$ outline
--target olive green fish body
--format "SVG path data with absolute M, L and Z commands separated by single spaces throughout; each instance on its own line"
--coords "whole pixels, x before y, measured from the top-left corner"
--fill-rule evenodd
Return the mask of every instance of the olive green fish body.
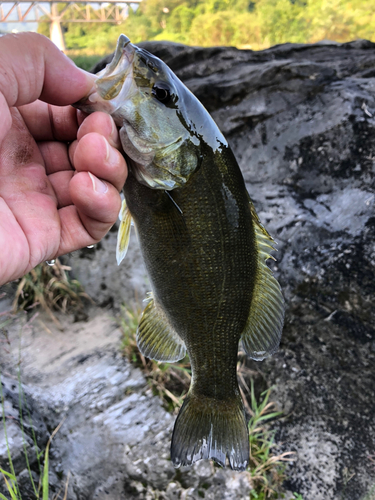
M 224 145 L 221 151 L 214 152 L 208 147 L 200 166 L 184 187 L 172 191 L 170 196 L 165 192 L 153 190 L 140 184 L 132 176 L 127 182 L 124 189 L 127 204 L 136 225 L 141 248 L 154 293 L 154 303 L 164 311 L 171 325 L 185 343 L 192 365 L 192 385 L 188 395 L 208 407 L 218 406 L 216 413 L 223 415 L 226 407 L 230 416 L 237 411 L 240 424 L 236 458 L 229 455 L 232 467 L 239 469 L 246 467 L 248 453 L 248 439 L 241 398 L 239 392 L 236 372 L 238 344 L 248 316 L 255 283 L 257 251 L 252 217 L 243 178 L 230 150 Z M 193 459 L 183 456 L 173 457 L 173 447 L 182 447 L 180 443 L 172 443 L 172 455 L 176 465 L 192 463 Z M 224 466 L 226 452 L 218 452 L 212 457 Z M 222 427 L 228 425 L 224 421 L 219 432 L 227 432 Z M 198 418 L 194 425 L 200 425 L 202 418 Z
M 172 191 L 170 196 L 164 192 L 153 190 L 140 184 L 133 178 L 126 183 L 124 190 L 127 204 L 135 222 L 144 259 L 151 282 L 155 300 L 163 309 L 172 325 L 185 343 L 192 363 L 195 390 L 203 395 L 224 399 L 238 391 L 236 373 L 238 343 L 249 313 L 256 271 L 256 247 L 254 229 L 246 191 L 242 176 L 228 149 L 223 146 L 223 152 L 208 152 L 200 167 L 184 187 Z
M 189 465 L 201 459 L 211 458 L 225 467 L 227 458 L 233 469 L 242 470 L 248 465 L 249 443 L 245 415 L 236 375 L 238 343 L 240 339 L 245 350 L 252 359 L 260 360 L 274 353 L 279 345 L 284 315 L 284 303 L 279 285 L 266 264 L 274 242 L 260 222 L 247 192 L 240 169 L 223 136 L 204 107 L 161 60 L 134 46 L 121 34 L 113 60 L 99 76 L 93 93 L 77 105 L 87 112 L 101 110 L 110 112 L 120 129 L 120 136 L 130 170 L 124 189 L 125 200 L 120 216 L 121 221 L 118 238 L 117 257 L 119 263 L 126 255 L 132 218 L 136 227 L 153 294 L 144 310 L 137 332 L 137 344 L 143 355 L 159 361 L 174 362 L 189 354 L 192 368 L 191 386 L 176 421 L 172 438 L 171 457 L 175 466 Z

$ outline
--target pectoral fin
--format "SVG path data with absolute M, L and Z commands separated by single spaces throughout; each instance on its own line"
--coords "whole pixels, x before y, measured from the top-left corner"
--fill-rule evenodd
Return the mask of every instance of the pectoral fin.
M 122 206 L 120 214 L 120 225 L 117 239 L 116 256 L 117 264 L 119 265 L 125 257 L 128 249 L 130 236 L 131 222 L 132 218 L 129 210 L 124 199 L 122 203 Z
M 186 354 L 186 348 L 183 341 L 170 324 L 162 309 L 155 304 L 154 299 L 151 299 L 144 311 L 137 331 L 137 341 L 138 347 L 144 356 L 159 361 L 170 362 L 174 362 L 184 358 Z
M 253 216 L 258 250 L 258 260 L 256 281 L 249 316 L 244 330 L 241 337 L 243 346 L 246 352 L 252 359 L 261 360 L 273 354 L 279 346 L 284 319 L 284 301 L 278 281 L 273 277 L 272 272 L 268 267 L 266 263 L 268 258 L 273 258 L 269 252 L 275 249 L 273 245 L 273 240 L 261 223 L 256 213 L 252 203 L 250 200 L 250 208 Z

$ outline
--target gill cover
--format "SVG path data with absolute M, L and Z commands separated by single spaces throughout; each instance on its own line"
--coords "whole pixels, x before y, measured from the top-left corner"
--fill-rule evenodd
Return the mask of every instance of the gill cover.
M 198 148 L 200 141 L 188 120 L 183 95 L 189 92 L 166 64 L 146 51 L 133 45 L 125 35 L 121 35 L 112 61 L 100 72 L 91 93 L 86 99 L 76 104 L 84 111 L 102 110 L 110 114 L 120 128 L 120 138 L 125 153 L 131 160 L 132 171 L 139 182 L 151 188 L 169 190 L 183 186 L 198 166 Z

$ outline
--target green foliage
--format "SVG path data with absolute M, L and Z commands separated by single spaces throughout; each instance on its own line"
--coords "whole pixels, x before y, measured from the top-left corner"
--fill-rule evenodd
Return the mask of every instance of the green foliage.
M 292 2 L 289 0 L 259 0 L 256 5 L 256 14 L 258 18 L 259 28 L 261 35 L 260 44 L 271 45 L 288 42 L 295 43 L 302 43 L 307 41 L 306 37 L 308 33 L 308 20 L 306 17 L 306 6 L 299 1 Z
M 103 56 L 101 55 L 91 55 L 79 54 L 77 55 L 72 55 L 70 56 L 71 58 L 77 66 L 87 71 L 89 71 L 101 60 Z
M 361 500 L 375 500 L 375 483 L 370 489 L 363 499 Z
M 136 341 L 136 331 L 141 315 L 141 311 L 138 307 L 128 308 L 123 305 L 118 321 L 123 334 L 122 339 L 122 352 L 131 362 L 143 370 L 148 383 L 152 389 L 154 394 L 159 396 L 162 400 L 166 409 L 173 413 L 177 413 L 189 388 L 191 377 L 191 371 L 188 357 L 173 364 L 157 362 L 144 357 L 138 349 Z
M 89 299 L 88 295 L 84 292 L 82 286 L 77 280 L 73 279 L 69 276 L 70 267 L 63 265 L 57 258 L 53 266 L 43 263 L 37 266 L 21 279 L 18 284 L 13 304 L 14 310 L 26 310 L 39 305 L 49 314 L 54 321 L 57 321 L 51 310 L 59 310 L 65 313 L 68 308 L 78 309 L 82 307 L 82 298 Z
M 6 488 L 9 493 L 12 500 L 17 500 L 21 499 L 12 459 L 9 446 L 7 429 L 6 424 L 5 407 L 5 403 L 2 386 L 1 377 L 1 370 L 0 373 L 0 397 L 2 412 L 2 420 L 4 432 L 5 441 L 7 449 L 8 459 L 9 465 L 9 469 L 10 470 L 6 471 L 0 467 L 0 474 L 2 475 Z M 5 328 L 12 320 L 8 319 L 0 323 L 0 332 L 7 334 Z M 4 495 L 0 494 L 0 500 L 8 500 Z
M 246 408 L 251 417 L 248 424 L 249 431 L 250 453 L 249 471 L 252 482 L 251 499 L 263 500 L 280 498 L 279 494 L 282 490 L 282 483 L 285 478 L 285 463 L 291 460 L 290 456 L 294 452 L 286 452 L 279 454 L 272 453 L 275 446 L 274 439 L 275 431 L 269 430 L 268 426 L 270 422 L 281 417 L 283 413 L 274 410 L 274 403 L 269 401 L 272 388 L 262 393 L 259 402 L 255 396 L 253 381 L 250 377 L 252 372 L 242 363 L 238 363 L 238 375 L 240 383 L 240 388 Z M 122 352 L 130 361 L 143 370 L 149 384 L 162 399 L 166 408 L 173 413 L 177 413 L 189 388 L 191 377 L 190 365 L 187 357 L 183 360 L 173 364 L 157 362 L 144 357 L 138 349 L 136 341 L 136 331 L 141 315 L 141 310 L 135 307 L 129 308 L 123 306 L 118 321 L 123 334 L 122 341 Z M 250 378 L 250 389 L 245 380 Z M 302 497 L 296 496 L 297 500 L 303 500 Z
M 7 472 L 1 468 L 0 467 L 0 472 L 3 476 L 6 488 L 9 493 L 12 500 L 17 500 L 21 498 L 18 494 L 18 486 L 16 477 L 12 474 Z M 0 493 L 0 499 L 3 500 L 8 500 L 4 495 Z
M 210 46 L 215 45 L 231 45 L 259 50 L 274 44 L 290 42 L 297 43 L 313 43 L 326 39 L 344 42 L 359 38 L 366 38 L 375 42 L 375 11 L 373 7 L 373 0 L 143 0 L 136 11 L 129 9 L 129 17 L 118 25 L 107 23 L 63 23 L 68 51 L 79 51 L 88 54 L 102 55 L 113 51 L 120 33 L 124 33 L 135 43 L 146 40 L 169 40 L 194 45 Z M 49 23 L 40 23 L 39 32 L 49 35 Z M 60 4 L 58 9 L 62 10 L 66 4 Z M 94 7 L 89 7 L 94 14 Z
M 282 417 L 283 413 L 278 411 L 274 411 L 274 403 L 270 402 L 269 399 L 272 389 L 271 388 L 261 394 L 261 400 L 257 401 L 255 397 L 253 380 L 251 380 L 250 401 L 250 407 L 251 417 L 248 424 L 249 431 L 250 451 L 250 457 L 249 470 L 252 478 L 253 488 L 250 495 L 251 499 L 263 500 L 268 499 L 278 499 L 282 489 L 282 484 L 286 477 L 285 475 L 286 463 L 292 460 L 289 456 L 295 454 L 292 452 L 286 452 L 276 455 L 273 452 L 275 431 L 269 430 L 268 426 L 268 422 Z
M 21 382 L 20 365 L 21 367 L 21 352 L 19 353 L 18 374 L 18 387 L 19 421 L 22 437 L 26 467 L 28 471 L 31 485 L 36 500 L 49 500 L 49 451 L 52 440 L 61 427 L 63 420 L 53 432 L 49 439 L 44 452 L 39 450 L 29 408 L 27 406 L 25 397 Z M 22 496 L 19 487 L 10 450 L 7 431 L 4 396 L 2 387 L 1 374 L 0 369 L 0 396 L 2 420 L 8 457 L 8 471 L 0 467 L 0 485 L 2 488 L 1 476 L 4 482 L 6 490 L 12 500 L 22 500 Z M 31 431 L 37 462 L 37 467 L 40 474 L 39 484 L 35 484 L 33 477 L 26 446 L 24 419 L 26 413 L 29 421 L 27 426 Z M 0 331 L 7 337 L 5 328 L 12 320 L 12 318 L 0 323 Z M 68 476 L 65 487 L 65 494 L 62 500 L 67 500 L 67 491 L 69 476 Z M 0 493 L 0 500 L 7 500 L 9 499 Z M 53 497 L 53 500 L 60 498 L 60 491 L 58 495 Z M 43 465 L 40 463 L 43 457 Z M 21 327 L 20 334 L 23 332 Z

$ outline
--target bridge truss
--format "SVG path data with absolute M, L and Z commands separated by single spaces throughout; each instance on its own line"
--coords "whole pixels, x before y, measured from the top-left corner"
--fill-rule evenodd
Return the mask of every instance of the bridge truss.
M 5 2 L 0 0 L 0 23 L 34 22 L 35 23 L 46 22 L 50 23 L 50 37 L 61 50 L 65 50 L 65 45 L 60 22 L 74 22 L 85 23 L 102 22 L 120 24 L 127 16 L 127 11 L 126 7 L 130 4 L 138 4 L 143 0 L 106 0 L 106 2 L 94 2 L 99 5 L 98 9 L 93 9 L 93 3 L 86 0 L 69 0 L 67 1 L 57 0 L 53 2 L 44 2 L 21 0 L 10 2 Z

